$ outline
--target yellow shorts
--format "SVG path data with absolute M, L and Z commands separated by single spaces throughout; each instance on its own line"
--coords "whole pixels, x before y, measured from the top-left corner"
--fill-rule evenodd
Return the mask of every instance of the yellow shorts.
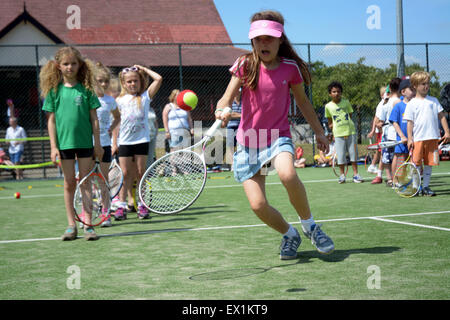
M 438 144 L 439 140 L 432 140 L 418 141 L 414 142 L 414 148 L 412 156 L 414 164 L 418 166 L 422 165 L 422 159 L 424 165 L 435 166 L 439 165 L 439 155 Z

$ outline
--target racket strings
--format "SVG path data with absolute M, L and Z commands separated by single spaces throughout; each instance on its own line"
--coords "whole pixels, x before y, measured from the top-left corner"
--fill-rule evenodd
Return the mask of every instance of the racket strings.
M 75 209 L 79 221 L 88 225 L 98 225 L 106 218 L 102 213 L 102 207 L 110 208 L 110 193 L 104 180 L 97 175 L 92 175 L 81 183 L 78 187 L 75 194 Z
M 141 196 L 144 203 L 152 210 L 163 213 L 176 211 L 184 208 L 194 201 L 203 188 L 206 171 L 203 162 L 199 155 L 189 151 L 181 151 L 169 157 L 162 158 L 156 162 L 146 174 L 140 186 Z
M 405 163 L 399 167 L 395 175 L 394 184 L 397 193 L 401 195 L 408 196 L 412 196 L 416 194 L 420 188 L 421 182 L 420 172 L 418 170 L 413 164 L 409 163 Z
M 121 186 L 122 182 L 122 178 L 123 176 L 121 170 L 117 166 L 113 166 L 109 171 L 108 176 L 109 183 L 111 194 L 112 195 L 116 195 L 118 192 Z

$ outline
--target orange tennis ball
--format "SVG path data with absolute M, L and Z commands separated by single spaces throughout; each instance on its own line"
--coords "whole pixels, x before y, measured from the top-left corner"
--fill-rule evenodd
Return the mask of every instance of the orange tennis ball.
M 198 101 L 198 98 L 196 94 L 191 90 L 183 90 L 178 94 L 177 99 L 177 103 L 180 108 L 186 111 L 190 111 L 194 109 L 197 105 Z
M 21 195 L 19 192 L 16 192 L 14 195 L 15 198 L 18 199 L 22 196 Z

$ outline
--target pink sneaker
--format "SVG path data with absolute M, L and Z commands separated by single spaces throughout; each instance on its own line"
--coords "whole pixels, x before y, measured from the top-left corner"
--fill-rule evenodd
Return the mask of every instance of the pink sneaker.
M 102 220 L 101 227 L 108 227 L 112 226 L 111 221 L 109 210 L 105 208 L 102 208 L 102 212 L 100 216 L 101 222 Z
M 382 182 L 382 178 L 378 176 L 376 177 L 372 180 L 371 184 L 381 184 Z
M 144 205 L 139 205 L 138 208 L 138 216 L 140 220 L 145 219 L 149 219 L 150 217 L 148 210 Z
M 124 212 L 124 208 L 122 207 L 118 207 L 114 214 L 114 217 L 117 222 L 118 221 L 125 220 L 126 218 L 126 216 Z

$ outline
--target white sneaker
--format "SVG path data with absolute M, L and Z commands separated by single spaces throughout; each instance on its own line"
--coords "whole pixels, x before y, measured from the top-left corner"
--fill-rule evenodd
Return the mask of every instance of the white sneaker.
M 372 165 L 370 165 L 367 171 L 370 173 L 376 174 L 378 169 L 377 168 L 376 166 Z
M 341 184 L 346 182 L 346 176 L 343 174 L 341 174 L 339 178 L 338 183 Z

